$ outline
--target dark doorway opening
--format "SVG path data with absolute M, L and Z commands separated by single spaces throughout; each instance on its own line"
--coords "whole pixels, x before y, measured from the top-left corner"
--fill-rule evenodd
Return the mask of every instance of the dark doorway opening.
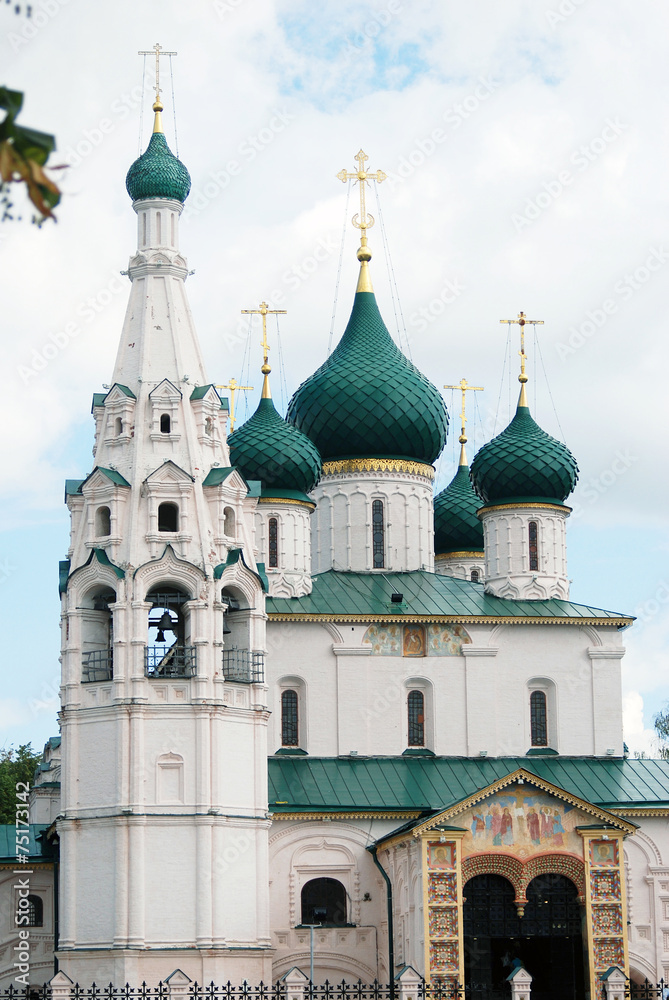
M 548 873 L 537 877 L 529 885 L 524 916 L 519 918 L 514 901 L 514 889 L 508 880 L 498 875 L 479 875 L 468 881 L 464 889 L 465 982 L 485 990 L 500 990 L 500 996 L 506 996 L 509 987 L 506 980 L 519 960 L 532 976 L 532 1000 L 585 1000 L 584 950 L 581 909 L 577 899 L 577 889 L 569 879 L 561 875 Z
M 306 883 L 302 890 L 301 897 L 301 924 L 317 924 L 341 926 L 347 926 L 347 901 L 345 887 L 337 879 L 326 877 L 313 879 Z

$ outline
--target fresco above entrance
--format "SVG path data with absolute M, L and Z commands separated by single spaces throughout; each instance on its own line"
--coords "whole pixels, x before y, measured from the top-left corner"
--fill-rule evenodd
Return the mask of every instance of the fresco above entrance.
M 541 853 L 567 852 L 582 857 L 583 849 L 581 837 L 575 831 L 578 826 L 586 825 L 592 820 L 575 807 L 546 793 L 524 785 L 514 784 L 458 815 L 456 822 L 467 830 L 463 842 L 464 854 L 502 852 L 524 858 Z

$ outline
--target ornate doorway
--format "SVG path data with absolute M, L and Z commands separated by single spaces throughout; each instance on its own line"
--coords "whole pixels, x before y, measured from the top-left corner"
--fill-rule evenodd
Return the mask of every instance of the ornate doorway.
M 465 957 L 465 983 L 502 991 L 516 961 L 520 960 L 533 977 L 532 1000 L 585 1000 L 584 950 L 581 911 L 575 885 L 562 874 L 541 874 L 531 881 L 527 889 L 527 901 L 522 918 L 518 913 L 513 885 L 501 875 L 484 874 L 473 877 L 465 884 L 463 916 Z

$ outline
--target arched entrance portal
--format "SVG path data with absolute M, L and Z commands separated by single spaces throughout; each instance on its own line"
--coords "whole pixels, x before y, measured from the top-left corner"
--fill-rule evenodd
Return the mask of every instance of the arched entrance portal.
M 532 1000 L 585 1000 L 584 950 L 581 913 L 574 884 L 562 874 L 541 874 L 531 881 L 527 889 L 527 902 L 522 918 L 518 914 L 513 886 L 502 875 L 482 874 L 472 878 L 465 884 L 463 917 L 465 954 L 465 983 L 502 990 L 518 958 L 532 976 Z

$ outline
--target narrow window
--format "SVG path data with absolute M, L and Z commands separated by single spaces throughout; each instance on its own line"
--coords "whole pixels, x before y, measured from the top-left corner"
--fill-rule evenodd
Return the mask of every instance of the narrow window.
M 143 211 L 142 216 L 142 242 L 143 246 L 146 246 L 147 240 L 147 213 Z
M 475 569 L 472 569 L 470 574 L 470 578 L 471 582 L 480 582 L 480 575 L 479 570 Z
M 532 691 L 530 700 L 531 720 L 531 745 L 542 747 L 548 746 L 547 729 L 547 711 L 546 694 L 542 691 Z
M 224 533 L 226 537 L 233 538 L 235 537 L 235 513 L 233 508 L 229 507 L 225 507 L 224 512 Z
M 38 927 L 43 927 L 43 901 L 41 897 L 33 894 L 27 896 L 28 909 L 27 910 L 27 926 Z
M 162 242 L 162 221 L 161 214 L 159 211 L 156 216 L 157 234 L 157 245 L 160 245 Z
M 298 696 L 296 691 L 292 690 L 286 690 L 282 692 L 281 701 L 281 721 L 282 737 L 281 741 L 283 746 L 299 746 L 298 723 Z
M 97 508 L 95 518 L 95 529 L 96 537 L 103 537 L 111 535 L 110 512 L 110 508 L 106 506 L 102 506 Z
M 385 544 L 384 543 L 384 515 L 383 502 L 380 500 L 374 500 L 372 504 L 372 530 L 373 552 L 373 568 L 383 568 L 385 564 L 384 559 Z
M 115 420 L 115 435 L 120 436 L 123 431 L 123 420 L 118 416 Z
M 268 562 L 270 568 L 278 568 L 278 523 L 277 518 L 272 517 L 269 519 L 268 532 L 269 543 Z
M 531 521 L 528 526 L 529 542 L 529 570 L 539 570 L 538 555 L 538 529 L 537 522 Z
M 175 244 L 175 217 L 174 213 L 171 213 L 171 245 L 174 246 Z
M 160 429 L 161 433 L 169 434 L 171 431 L 171 419 L 169 414 L 162 414 L 160 418 Z
M 408 745 L 411 747 L 421 747 L 425 745 L 424 730 L 425 732 L 424 719 L 424 696 L 422 692 L 418 690 L 411 690 L 408 696 Z
M 173 503 L 161 503 L 158 509 L 158 530 L 162 532 L 175 532 L 179 530 L 178 526 L 179 516 L 179 510 L 177 505 Z

